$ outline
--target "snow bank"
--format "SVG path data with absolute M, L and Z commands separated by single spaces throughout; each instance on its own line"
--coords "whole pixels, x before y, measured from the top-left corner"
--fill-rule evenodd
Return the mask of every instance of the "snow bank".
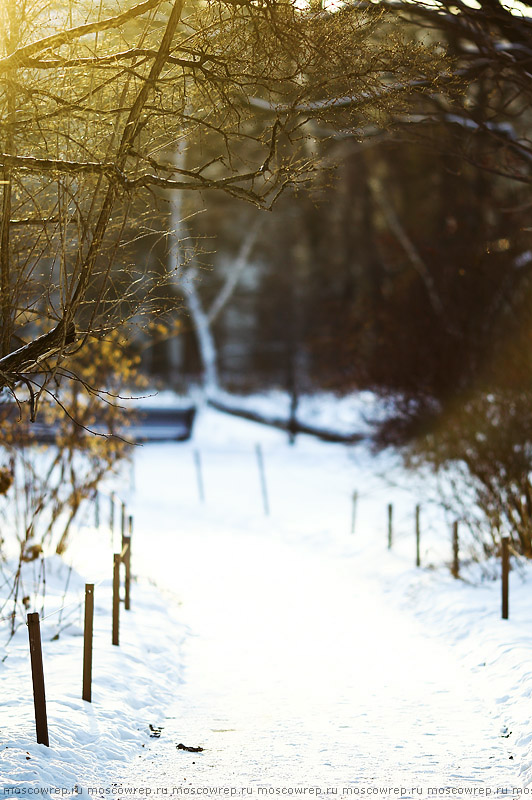
M 320 392 L 310 395 L 301 395 L 298 400 L 296 415 L 297 422 L 301 425 L 319 432 L 328 432 L 339 437 L 368 436 L 374 431 L 375 423 L 384 419 L 386 415 L 386 402 L 368 390 L 343 396 L 339 396 L 326 392 Z M 275 390 L 253 395 L 238 395 L 218 390 L 208 395 L 213 402 L 223 408 L 237 409 L 262 417 L 266 423 L 269 419 L 276 423 L 289 421 L 290 415 L 290 397 L 285 391 Z
M 532 579 L 532 565 L 512 557 L 512 568 L 510 576 L 510 620 L 501 620 L 501 596 L 500 563 L 494 559 L 487 565 L 491 576 L 487 578 L 486 565 L 471 565 L 462 571 L 462 578 L 455 581 L 445 569 L 405 569 L 404 560 L 392 555 L 386 559 L 386 566 L 379 578 L 383 591 L 410 614 L 420 620 L 427 630 L 427 635 L 446 642 L 479 683 L 488 705 L 498 717 L 499 736 L 507 741 L 509 758 L 519 763 L 519 773 L 524 786 L 532 786 L 532 733 L 530 726 L 532 687 L 532 648 L 530 602 Z
M 133 584 L 131 588 L 131 611 L 121 610 L 120 647 L 111 645 L 111 581 L 106 579 L 95 588 L 95 604 L 92 703 L 81 700 L 82 675 L 84 586 L 86 577 L 94 580 L 94 571 L 88 570 L 85 577 L 58 557 L 45 558 L 46 588 L 44 607 L 33 592 L 34 585 L 40 583 L 38 562 L 25 565 L 23 578 L 24 592 L 31 597 L 29 611 L 38 610 L 42 618 L 41 629 L 50 748 L 36 743 L 30 662 L 26 624 L 21 624 L 6 646 L 10 625 L 3 620 L 0 630 L 2 641 L 0 670 L 2 733 L 0 748 L 0 773 L 4 788 L 29 789 L 57 787 L 79 794 L 91 785 L 110 783 L 118 765 L 129 764 L 150 741 L 150 724 L 156 728 L 164 717 L 164 711 L 180 679 L 179 649 L 184 628 L 171 617 L 161 594 L 147 584 Z M 110 549 L 96 531 L 86 531 L 85 549 L 78 540 L 77 549 L 90 554 L 90 560 L 100 562 L 98 573 L 111 573 Z M 5 578 L 15 567 L 9 562 L 2 567 Z M 9 602 L 3 608 L 4 614 L 12 609 Z M 97 551 L 108 567 L 104 568 Z

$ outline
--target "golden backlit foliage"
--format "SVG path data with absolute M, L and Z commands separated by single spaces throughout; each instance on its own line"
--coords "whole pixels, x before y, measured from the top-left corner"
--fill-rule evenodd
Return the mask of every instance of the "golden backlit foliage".
M 71 362 L 74 380 L 64 381 L 41 400 L 38 433 L 30 420 L 29 402 L 7 403 L 0 407 L 3 461 L 0 477 L 7 487 L 2 505 L 5 530 L 12 530 L 19 543 L 21 560 L 27 560 L 39 547 L 39 553 L 51 548 L 60 553 L 65 551 L 73 523 L 87 503 L 93 499 L 103 479 L 117 471 L 130 452 L 132 445 L 128 437 L 128 425 L 133 416 L 128 410 L 128 399 L 121 396 L 121 392 L 144 391 L 146 382 L 137 373 L 139 357 L 129 354 L 119 333 L 115 331 L 106 341 L 90 340 L 85 347 Z M 47 431 L 49 443 L 40 443 L 43 429 Z

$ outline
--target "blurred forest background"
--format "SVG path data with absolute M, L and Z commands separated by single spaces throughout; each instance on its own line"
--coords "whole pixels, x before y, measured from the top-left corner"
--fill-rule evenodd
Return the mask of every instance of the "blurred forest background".
M 178 337 L 143 343 L 142 364 L 147 373 L 182 391 L 205 372 L 204 354 L 198 345 L 197 320 L 190 302 L 190 285 L 206 314 L 233 273 L 232 291 L 209 326 L 215 344 L 220 385 L 241 392 L 278 387 L 306 393 L 325 388 L 342 393 L 365 388 L 397 394 L 427 411 L 470 389 L 493 385 L 515 388 L 529 386 L 530 276 L 532 267 L 530 102 L 531 96 L 532 21 L 521 16 L 524 6 L 507 11 L 500 3 L 391 3 L 392 12 L 407 21 L 412 37 L 429 37 L 446 45 L 462 84 L 457 97 L 425 96 L 389 130 L 332 130 L 317 124 L 300 145 L 319 153 L 321 165 L 312 181 L 285 191 L 271 213 L 263 213 L 240 201 L 214 192 L 186 198 L 187 232 L 197 247 L 169 294 L 163 319 L 178 319 Z M 166 271 L 168 260 L 167 241 L 155 235 L 144 239 L 138 255 L 155 271 Z M 181 299 L 180 309 L 175 311 L 175 294 Z
M 1 385 L 27 387 L 32 417 L 43 386 L 62 401 L 67 454 L 60 478 L 69 473 L 72 490 L 61 504 L 74 510 L 97 488 L 89 474 L 104 474 L 122 454 L 118 445 L 79 443 L 101 413 L 93 408 L 98 389 L 118 393 L 137 384 L 186 392 L 200 384 L 211 398 L 221 389 L 236 395 L 274 389 L 288 392 L 294 414 L 299 397 L 324 390 L 343 395 L 367 390 L 387 400 L 388 417 L 375 426 L 375 446 L 402 446 L 410 466 L 460 466 L 493 532 L 505 521 L 520 551 L 532 557 L 532 193 L 532 5 L 495 0 L 311 3 L 304 16 L 290 3 L 217 2 L 188 4 L 184 23 L 178 5 L 146 0 L 106 22 L 73 22 L 80 9 L 71 3 L 68 33 L 52 33 L 43 45 L 14 41 L 26 35 L 11 3 L 3 6 L 4 27 L 13 33 L 2 59 L 3 211 L 0 238 L 2 325 Z M 79 485 L 72 465 L 81 447 L 95 460 Z M 97 84 L 86 64 L 108 71 L 109 78 Z M 22 553 L 34 539 L 30 522 L 21 533 Z M 116 430 L 116 407 L 106 406 L 110 432 Z M 57 326 L 37 339 L 42 319 Z M 42 251 L 38 254 L 32 232 L 41 227 Z M 247 190 L 239 175 L 251 164 Z M 219 26 L 219 38 L 213 46 L 208 32 Z M 142 30 L 136 18 L 154 12 Z M 27 377 L 42 368 L 44 383 Z M 270 211 L 269 194 L 282 190 Z M 35 517 L 33 500 L 28 503 L 28 519 Z M 32 125 L 18 122 L 23 111 Z
M 486 553 L 497 547 L 501 524 L 511 529 L 517 551 L 532 555 L 532 227 L 532 110 L 532 6 L 487 0 L 468 2 L 384 3 L 414 40 L 443 42 L 460 89 L 447 95 L 441 91 L 412 97 L 410 108 L 387 129 L 372 124 L 353 131 L 316 123 L 301 146 L 319 153 L 321 167 L 312 181 L 286 191 L 269 215 L 231 199 L 212 193 L 187 205 L 190 232 L 202 252 L 191 257 L 192 268 L 183 270 L 178 338 L 144 343 L 143 369 L 165 384 L 182 391 L 204 377 L 237 394 L 279 387 L 289 393 L 295 410 L 299 395 L 325 390 L 343 394 L 366 389 L 387 400 L 388 416 L 375 427 L 375 445 L 402 447 L 410 467 L 451 468 L 456 479 L 454 497 L 446 499 L 467 518 L 469 514 L 459 497 L 469 485 L 482 512 Z M 164 271 L 166 256 L 155 245 L 144 256 Z

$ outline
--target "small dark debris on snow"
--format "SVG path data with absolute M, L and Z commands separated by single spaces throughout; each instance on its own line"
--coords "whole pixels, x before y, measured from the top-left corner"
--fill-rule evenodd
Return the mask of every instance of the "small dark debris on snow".
M 181 743 L 176 746 L 177 748 L 178 749 L 183 750 L 189 752 L 203 752 L 203 748 L 201 747 L 197 747 L 185 746 L 185 745 Z
M 151 724 L 149 724 L 150 733 L 150 737 L 153 738 L 160 738 L 163 727 L 155 726 Z

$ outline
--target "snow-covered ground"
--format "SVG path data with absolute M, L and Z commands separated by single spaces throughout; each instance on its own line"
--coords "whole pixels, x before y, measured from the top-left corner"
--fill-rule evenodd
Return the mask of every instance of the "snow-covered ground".
M 372 433 L 376 422 L 381 421 L 387 417 L 387 402 L 369 391 L 363 391 L 353 395 L 338 396 L 330 392 L 320 392 L 310 395 L 301 395 L 298 399 L 296 415 L 298 422 L 314 429 L 325 431 L 342 436 L 366 436 Z M 236 395 L 218 389 L 210 392 L 211 399 L 223 407 L 238 409 L 255 413 L 267 420 L 279 420 L 288 421 L 290 414 L 291 397 L 284 391 L 269 391 L 262 394 L 244 395 Z M 168 393 L 161 393 L 163 400 L 168 401 Z
M 87 786 L 94 780 L 111 781 L 119 763 L 126 764 L 149 742 L 150 724 L 157 725 L 180 677 L 180 643 L 185 631 L 184 626 L 170 616 L 164 598 L 151 587 L 141 584 L 135 586 L 135 599 L 140 613 L 122 612 L 121 643 L 119 648 L 111 645 L 111 582 L 104 578 L 111 568 L 104 570 L 88 557 L 86 566 L 87 580 L 96 582 L 95 603 L 92 703 L 82 701 L 83 607 L 85 579 L 55 556 L 46 560 L 47 586 L 44 610 L 39 602 L 36 606 L 44 619 L 41 628 L 50 748 L 36 743 L 27 628 L 23 624 L 6 647 L 1 648 L 0 683 L 0 712 L 2 735 L 0 746 L 0 791 L 26 794 L 37 787 L 59 787 L 72 792 L 73 788 Z M 30 591 L 34 579 L 28 568 L 24 585 Z M 105 556 L 107 547 L 101 542 L 100 555 Z M 3 625 L 3 640 L 7 639 L 7 625 Z M 164 671 L 159 670 L 162 661 L 165 665 Z M 63 613 L 56 611 L 64 605 Z
M 464 569 L 464 581 L 449 576 L 450 544 L 449 520 L 425 501 L 431 486 L 404 473 L 393 456 L 371 457 L 363 446 L 343 447 L 300 437 L 292 448 L 283 433 L 206 409 L 199 414 L 191 442 L 137 447 L 133 477 L 127 471 L 118 490 L 134 514 L 132 611 L 121 613 L 121 648 L 110 644 L 110 576 L 112 548 L 107 531 L 84 527 L 67 557 L 72 568 L 66 594 L 67 566 L 50 560 L 44 617 L 67 601 L 74 604 L 42 623 L 51 748 L 35 744 L 26 628 L 18 630 L 0 667 L 0 717 L 2 721 L 0 785 L 26 791 L 52 787 L 89 794 L 152 794 L 257 796 L 290 793 L 354 795 L 388 793 L 411 797 L 517 793 L 532 782 L 530 711 L 532 647 L 530 636 L 530 570 L 521 564 L 511 573 L 511 620 L 500 620 L 500 582 L 484 579 L 474 563 Z M 81 597 L 84 580 L 98 581 L 93 704 L 81 701 Z M 414 508 L 421 501 L 422 568 L 415 569 Z M 259 442 L 263 453 L 270 513 L 265 515 L 256 449 Z M 394 547 L 387 551 L 387 503 L 394 504 Z M 179 744 L 204 747 L 202 753 L 177 750 Z M 151 738 L 149 725 L 163 728 L 160 738 Z M 199 497 L 198 462 L 201 466 L 204 501 Z M 353 531 L 353 491 L 358 495 Z

